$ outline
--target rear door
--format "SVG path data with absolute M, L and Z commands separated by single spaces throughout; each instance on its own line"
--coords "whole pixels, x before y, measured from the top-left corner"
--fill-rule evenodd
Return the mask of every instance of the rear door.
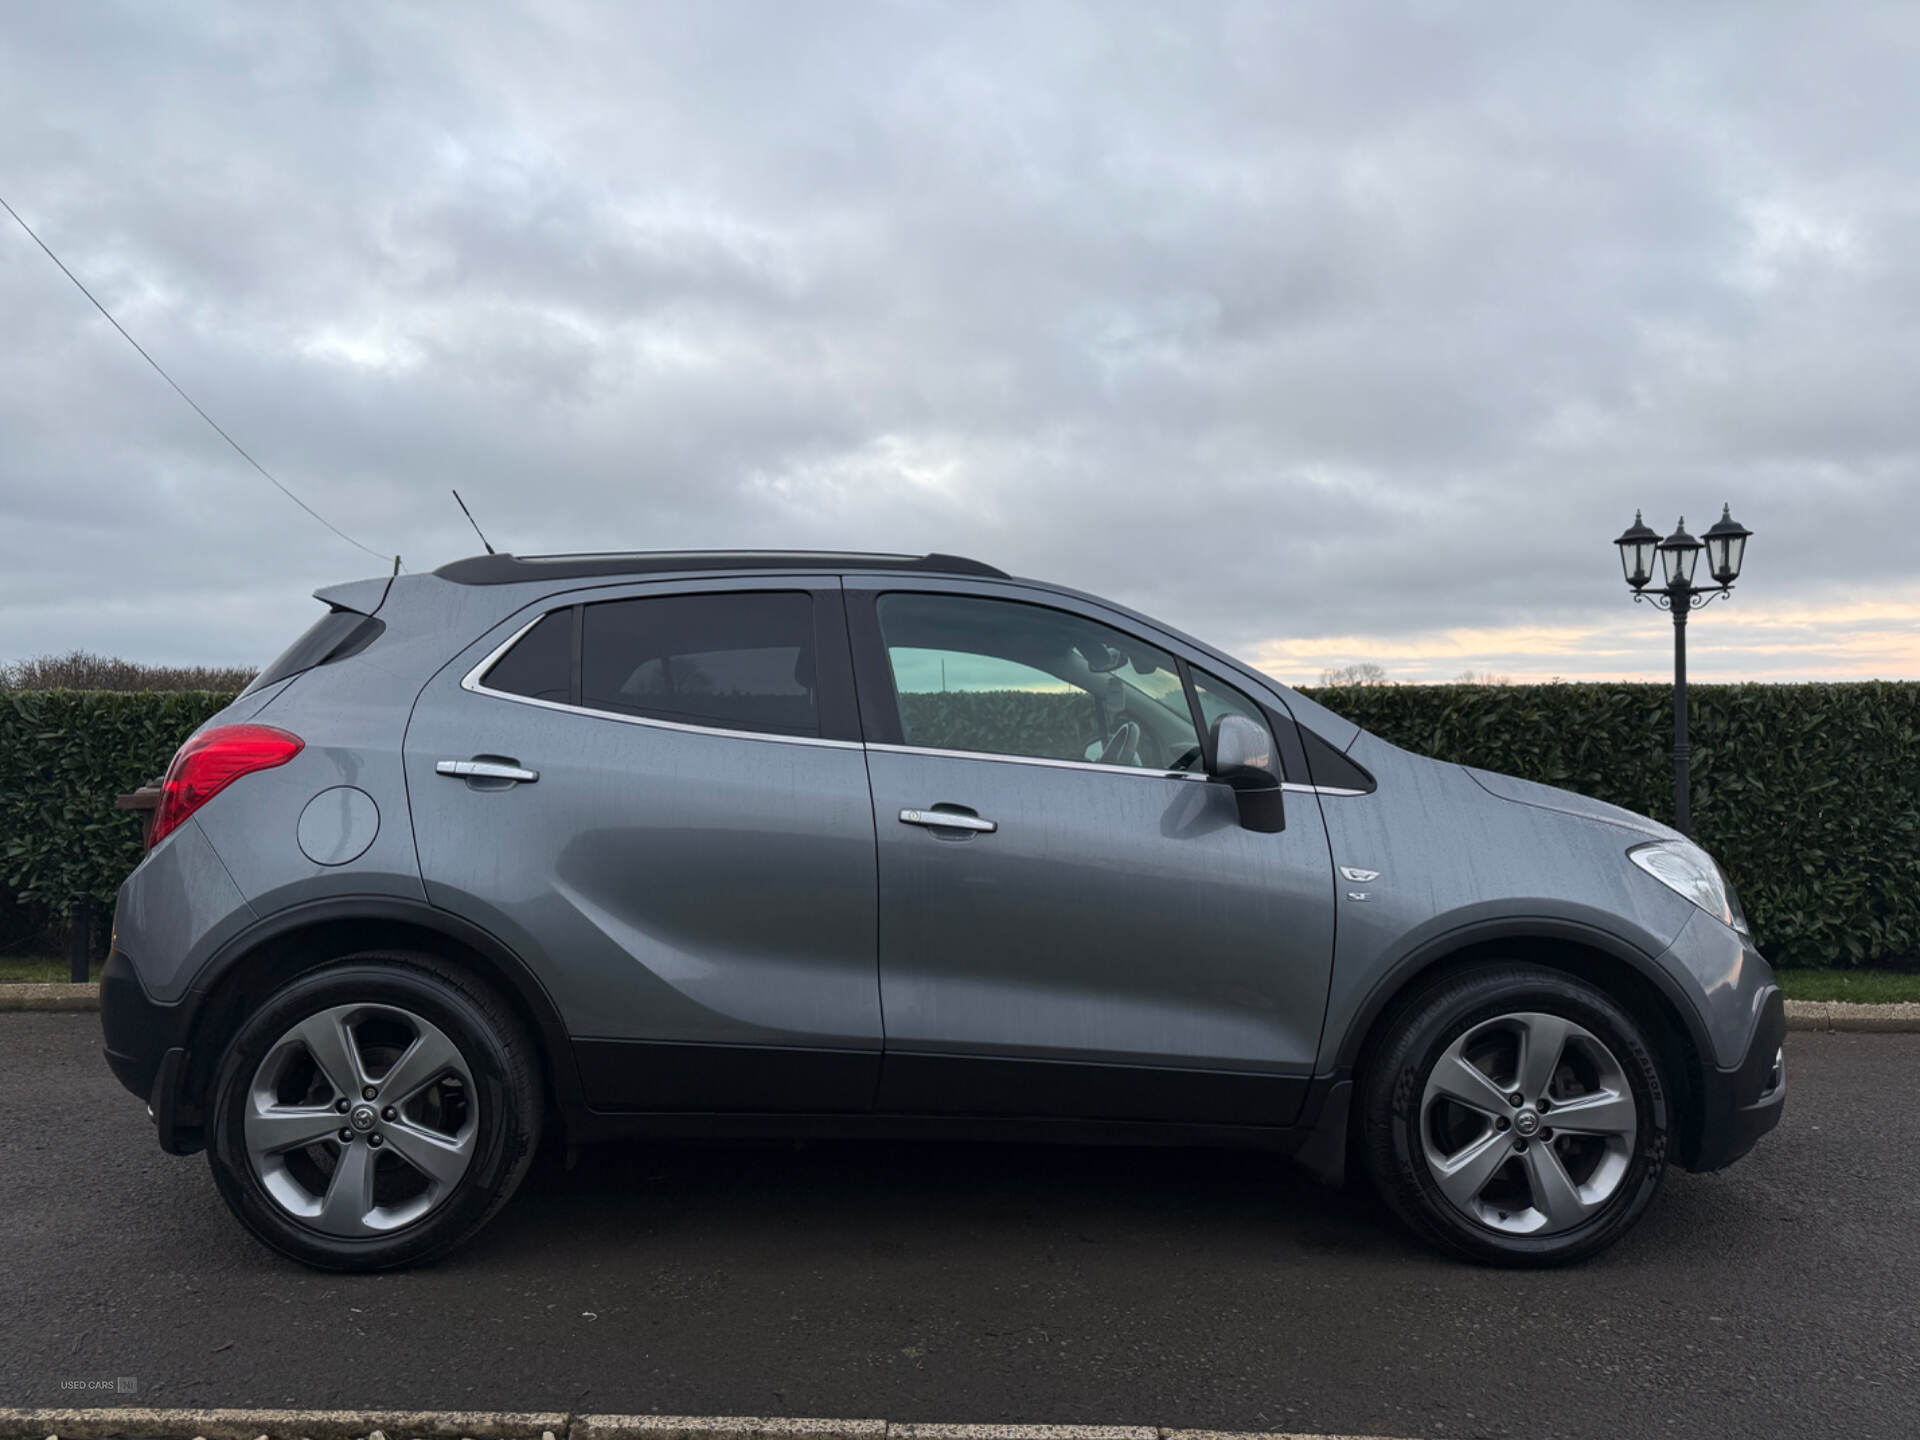
M 880 1102 L 888 1111 L 1279 1125 L 1295 1119 L 1312 1067 L 1328 991 L 1334 896 L 1328 842 L 1314 795 L 1291 794 L 1285 830 L 1261 835 L 1241 828 L 1232 793 L 1205 778 L 1196 705 L 1207 720 L 1230 708 L 1271 726 L 1272 718 L 1236 683 L 1190 666 L 1172 643 L 1148 641 L 1121 620 L 1044 593 L 972 581 L 914 585 L 848 577 L 848 595 L 867 734 L 879 853 L 880 955 L 887 1047 Z
M 553 597 L 518 614 L 477 642 L 426 687 L 410 724 L 404 753 L 416 837 L 428 898 L 492 931 L 536 967 L 572 1033 L 591 1104 L 607 1110 L 861 1111 L 871 1107 L 880 1054 L 873 826 L 838 580 L 784 574 L 597 588 Z

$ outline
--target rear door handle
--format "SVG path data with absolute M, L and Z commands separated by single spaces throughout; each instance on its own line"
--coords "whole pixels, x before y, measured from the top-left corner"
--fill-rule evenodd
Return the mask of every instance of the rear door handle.
M 902 809 L 899 813 L 899 820 L 903 823 L 924 827 L 954 829 L 978 833 L 993 833 L 997 831 L 997 823 L 970 813 L 941 810 Z
M 464 760 L 442 759 L 435 764 L 435 772 L 440 775 L 469 779 L 492 779 L 528 783 L 539 780 L 539 772 L 510 763 L 486 760 Z

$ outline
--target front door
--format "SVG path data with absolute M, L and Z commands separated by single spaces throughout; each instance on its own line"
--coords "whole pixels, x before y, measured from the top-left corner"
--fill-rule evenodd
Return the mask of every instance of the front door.
M 1206 719 L 1225 707 L 1265 716 L 1236 686 L 1101 618 L 970 582 L 908 592 L 850 580 L 848 594 L 867 731 L 878 845 L 881 990 L 887 1039 L 880 1103 L 888 1111 L 1279 1125 L 1296 1118 L 1317 1047 L 1329 980 L 1334 895 L 1328 844 L 1314 796 L 1296 794 L 1280 834 L 1243 830 L 1231 791 L 1207 780 L 1196 711 Z
M 617 1110 L 867 1111 L 877 1082 L 882 1034 L 876 976 L 873 825 L 837 579 L 788 576 L 628 586 L 557 596 L 501 625 L 441 673 L 421 695 L 406 737 L 406 772 L 423 877 L 431 901 L 492 931 L 536 969 L 572 1034 L 590 1104 Z

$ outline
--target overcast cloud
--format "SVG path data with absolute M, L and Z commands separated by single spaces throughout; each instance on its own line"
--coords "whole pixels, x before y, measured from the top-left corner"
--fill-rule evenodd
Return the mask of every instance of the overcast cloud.
M 0 191 L 235 438 L 344 530 L 422 570 L 477 548 L 446 491 L 458 484 L 498 547 L 519 551 L 760 545 L 954 551 L 1114 595 L 1298 680 L 1367 659 L 1404 678 L 1660 675 L 1671 631 L 1625 595 L 1610 541 L 1633 517 L 1704 530 L 1725 500 L 1756 533 L 1741 593 L 1699 622 L 1692 660 L 1706 679 L 1920 675 L 1920 8 L 1681 5 L 808 4 L 10 6 L 0 40 Z M 0 223 L 0 658 L 80 646 L 158 662 L 262 661 L 309 621 L 314 586 L 381 569 L 276 495 L 180 403 L 3 214 Z

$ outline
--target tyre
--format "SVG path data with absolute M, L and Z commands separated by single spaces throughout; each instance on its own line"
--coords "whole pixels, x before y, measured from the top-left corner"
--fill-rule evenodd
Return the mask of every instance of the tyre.
M 1644 1212 L 1664 1178 L 1673 1122 L 1672 1106 L 1650 1038 L 1638 1022 L 1606 994 L 1578 978 L 1541 967 L 1503 963 L 1457 973 L 1416 994 L 1393 1015 L 1362 1076 L 1359 1160 L 1388 1206 L 1418 1234 L 1449 1253 L 1500 1266 L 1551 1266 L 1585 1260 L 1618 1240 Z
M 215 1078 L 208 1151 L 215 1183 L 236 1217 L 259 1240 L 296 1260 L 329 1271 L 371 1271 L 415 1264 L 443 1254 L 473 1236 L 510 1198 L 525 1173 L 539 1139 L 542 1095 L 539 1069 L 525 1031 L 502 1001 L 482 984 L 432 956 L 366 952 L 293 979 L 246 1020 L 229 1043 Z

